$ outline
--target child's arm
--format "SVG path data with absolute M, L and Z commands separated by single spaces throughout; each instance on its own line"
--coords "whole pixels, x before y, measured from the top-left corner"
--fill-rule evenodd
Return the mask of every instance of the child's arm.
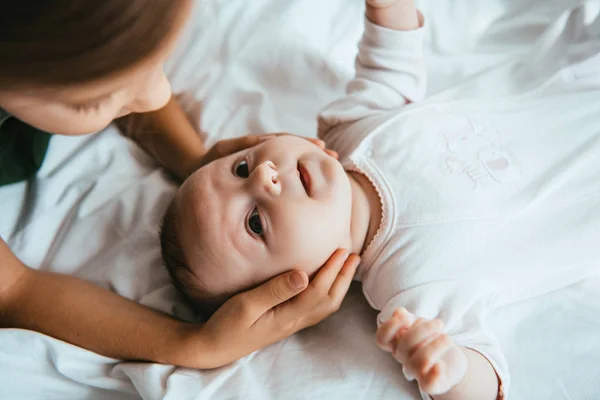
M 422 391 L 430 395 L 436 400 L 459 400 L 466 399 L 489 400 L 501 399 L 503 395 L 498 386 L 498 380 L 496 372 L 488 360 L 478 352 L 468 348 L 457 346 L 444 331 L 443 323 L 439 320 L 426 320 L 415 316 L 403 308 L 399 308 L 394 313 L 391 318 L 380 326 L 377 332 L 377 340 L 380 347 L 392 353 L 395 359 L 403 365 L 405 373 L 417 380 Z
M 114 121 L 123 134 L 135 141 L 149 154 L 168 170 L 179 178 L 183 180 L 199 167 L 206 150 L 200 137 L 185 114 L 175 97 L 171 97 L 166 106 L 156 111 L 142 114 L 132 114 Z
M 283 274 L 251 291 L 243 293 L 230 300 L 204 325 L 186 323 L 150 309 L 102 288 L 74 277 L 29 269 L 14 256 L 4 241 L 0 240 L 0 328 L 17 328 L 34 330 L 112 358 L 150 361 L 200 369 L 219 367 L 292 334 L 323 319 L 338 308 L 352 280 L 358 259 L 354 256 L 348 258 L 341 252 L 335 253 L 309 285 L 306 274 L 300 274 L 301 284 L 296 288 L 291 281 L 292 273 Z
M 367 0 L 365 29 L 356 60 L 356 71 L 354 79 L 349 82 L 346 89 L 346 96 L 332 103 L 323 110 L 319 117 L 319 138 L 326 139 L 334 130 L 343 132 L 348 125 L 389 110 L 400 108 L 410 103 L 423 99 L 426 88 L 426 74 L 423 53 L 424 32 L 421 26 L 423 21 L 412 0 Z

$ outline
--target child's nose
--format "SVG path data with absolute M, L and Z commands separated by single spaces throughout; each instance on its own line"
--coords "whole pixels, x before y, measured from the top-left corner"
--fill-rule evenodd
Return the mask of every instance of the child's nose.
M 260 192 L 265 192 L 272 196 L 278 196 L 281 192 L 281 184 L 278 178 L 278 173 L 276 167 L 274 163 L 270 161 L 265 161 L 257 166 L 253 172 L 254 178 L 253 186 Z

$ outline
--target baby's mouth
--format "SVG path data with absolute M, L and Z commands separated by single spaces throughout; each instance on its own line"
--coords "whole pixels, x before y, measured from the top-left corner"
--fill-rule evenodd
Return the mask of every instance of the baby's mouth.
M 311 183 L 310 176 L 308 172 L 304 166 L 302 166 L 298 161 L 297 168 L 298 174 L 302 185 L 307 195 L 310 197 L 310 189 Z

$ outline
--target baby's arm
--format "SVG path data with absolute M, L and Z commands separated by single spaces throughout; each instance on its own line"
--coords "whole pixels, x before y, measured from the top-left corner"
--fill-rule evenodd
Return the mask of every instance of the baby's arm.
M 426 74 L 423 55 L 423 42 L 424 32 L 420 27 L 422 20 L 412 0 L 385 0 L 385 8 L 384 1 L 367 0 L 365 30 L 363 37 L 359 44 L 359 52 L 356 59 L 356 71 L 354 79 L 349 82 L 346 89 L 347 95 L 327 106 L 319 115 L 319 137 L 324 139 L 336 128 L 342 129 L 347 125 L 388 110 L 397 109 L 423 98 L 426 90 Z
M 443 323 L 439 320 L 426 320 L 415 316 L 403 308 L 398 308 L 393 314 L 391 318 L 380 326 L 377 332 L 377 340 L 380 347 L 392 353 L 395 359 L 403 365 L 405 373 L 416 379 L 422 391 L 432 396 L 436 400 L 460 400 L 464 399 L 493 400 L 502 398 L 502 393 L 499 389 L 496 372 L 488 360 L 478 352 L 468 348 L 457 346 L 444 331 Z
M 407 31 L 419 28 L 419 19 L 417 10 L 413 0 L 367 0 L 366 9 L 366 17 L 375 24 L 383 27 L 395 30 L 403 30 Z

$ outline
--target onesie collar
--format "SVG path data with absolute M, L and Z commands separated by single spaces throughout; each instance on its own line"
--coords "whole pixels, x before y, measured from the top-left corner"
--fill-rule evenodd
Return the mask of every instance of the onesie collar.
M 380 255 L 384 245 L 390 236 L 392 232 L 395 210 L 395 203 L 393 200 L 392 193 L 382 174 L 376 166 L 368 157 L 362 154 L 371 154 L 370 150 L 365 152 L 359 151 L 350 155 L 341 163 L 347 172 L 356 172 L 362 174 L 368 179 L 375 189 L 378 195 L 382 209 L 382 213 L 380 225 L 375 235 L 361 256 L 361 260 L 355 276 L 355 280 L 362 281 Z

